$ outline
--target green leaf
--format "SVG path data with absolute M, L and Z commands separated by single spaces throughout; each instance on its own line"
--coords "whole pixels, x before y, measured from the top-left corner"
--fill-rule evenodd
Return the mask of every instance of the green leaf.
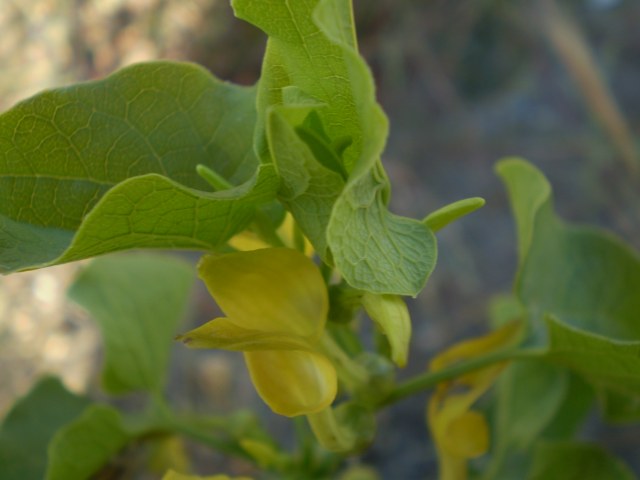
M 508 159 L 499 163 L 498 171 L 507 186 L 518 225 L 520 253 L 520 266 L 516 281 L 516 292 L 534 321 L 534 331 L 538 341 L 546 335 L 550 338 L 547 358 L 575 371 L 594 387 L 601 406 L 609 420 L 628 421 L 640 418 L 640 394 L 638 349 L 640 338 L 640 323 L 637 316 L 640 311 L 640 296 L 631 293 L 640 291 L 640 259 L 636 253 L 611 234 L 597 229 L 567 225 L 558 218 L 553 210 L 550 186 L 542 174 L 534 167 L 520 159 Z M 547 314 L 546 323 L 540 320 Z
M 429 214 L 423 221 L 433 232 L 440 230 L 454 221 L 475 211 L 480 208 L 485 204 L 485 200 L 478 197 L 474 197 L 457 201 L 447 205 Z
M 420 221 L 395 215 L 389 212 L 383 202 L 383 191 L 386 184 L 375 168 L 349 185 L 335 204 L 332 217 L 327 231 L 335 265 L 348 283 L 355 288 L 375 293 L 416 296 L 424 286 L 425 282 L 435 266 L 437 253 L 437 246 L 434 234 Z
M 406 366 L 409 352 L 409 345 L 411 337 L 412 328 L 410 315 L 404 299 L 396 295 L 378 295 L 366 293 L 362 297 L 362 304 L 372 320 L 386 337 L 390 347 L 391 358 L 395 364 L 401 367 Z
M 537 361 L 517 361 L 509 365 L 498 380 L 495 410 L 495 437 L 490 464 L 483 478 L 487 479 L 500 478 L 522 478 L 530 461 L 528 453 L 531 447 L 555 417 L 567 394 L 569 376 L 566 370 Z
M 594 387 L 599 398 L 611 420 L 640 420 L 640 341 L 617 341 L 574 328 L 548 316 L 546 320 L 549 334 L 549 345 L 546 358 L 556 363 L 567 367 L 575 371 Z M 620 413 L 611 406 L 624 407 Z
M 546 440 L 565 440 L 572 439 L 580 430 L 587 416 L 592 410 L 594 402 L 594 390 L 581 376 L 569 371 L 567 391 L 561 405 L 557 410 L 555 416 L 547 425 L 540 437 Z
M 387 119 L 376 101 L 371 73 L 357 51 L 350 0 L 320 0 L 297 2 L 234 0 L 233 5 L 237 15 L 264 30 L 269 36 L 258 93 L 258 122 L 256 132 L 257 150 L 265 161 L 274 160 L 284 178 L 283 200 L 292 212 L 297 222 L 327 263 L 334 263 L 346 282 L 358 289 L 382 294 L 417 295 L 436 264 L 436 243 L 432 232 L 421 222 L 393 215 L 387 210 L 389 183 L 380 161 L 388 130 Z M 318 118 L 316 123 L 324 135 L 310 137 L 308 130 L 300 129 L 301 113 L 311 109 Z M 287 131 L 273 111 L 284 106 L 299 108 L 298 115 L 286 119 L 292 132 Z M 320 137 L 327 143 L 317 142 Z M 348 181 L 342 185 L 344 175 Z
M 0 477 L 4 480 L 40 480 L 44 478 L 47 461 L 46 453 L 49 442 L 57 430 L 76 418 L 90 402 L 86 399 L 68 392 L 56 378 L 44 378 L 37 383 L 29 393 L 14 405 L 0 427 Z
M 255 89 L 232 86 L 216 79 L 196 65 L 165 62 L 154 62 L 128 67 L 104 79 L 42 93 L 17 105 L 0 117 L 0 270 L 6 272 L 41 267 L 126 248 L 149 247 L 212 249 L 248 224 L 255 206 L 273 197 L 277 186 L 274 172 L 268 168 L 253 178 L 258 162 L 250 146 L 256 118 Z M 211 168 L 232 183 L 244 185 L 227 192 L 208 193 L 208 184 L 195 173 L 198 163 Z
M 330 1 L 284 2 L 273 0 L 233 0 L 232 5 L 237 16 L 259 27 L 269 36 L 258 93 L 258 125 L 257 132 L 259 151 L 264 155 L 268 150 L 264 139 L 269 107 L 285 104 L 283 89 L 294 87 L 299 97 L 301 92 L 308 98 L 313 98 L 317 104 L 325 105 L 318 112 L 330 140 L 348 136 L 353 142 L 345 151 L 344 166 L 349 173 L 357 166 L 362 171 L 368 170 L 377 160 L 386 140 L 387 130 L 387 120 L 375 99 L 373 80 L 368 68 L 355 49 L 355 35 L 351 13 L 351 2 L 347 0 Z
M 563 401 L 567 392 L 568 384 L 568 374 L 565 370 L 537 361 L 518 361 L 511 364 L 501 377 L 498 385 L 499 407 L 497 414 L 497 434 L 499 438 L 503 438 L 509 446 L 519 450 L 527 450 L 553 418 Z
M 640 291 L 640 259 L 636 253 L 611 234 L 592 228 L 570 226 L 561 221 L 553 211 L 550 187 L 543 175 L 533 166 L 520 159 L 510 159 L 499 162 L 497 169 L 508 189 L 518 225 L 520 256 L 520 267 L 516 282 L 516 290 L 521 300 L 536 321 L 540 320 L 545 313 L 550 313 L 565 322 L 578 328 L 613 338 L 640 340 L 640 323 L 637 316 L 640 311 L 640 296 L 632 293 Z
M 170 349 L 177 326 L 185 310 L 194 276 L 193 270 L 188 264 L 168 256 L 145 254 L 110 256 L 96 259 L 81 272 L 69 291 L 69 296 L 91 313 L 98 323 L 103 335 L 105 347 L 105 362 L 102 375 L 104 388 L 110 393 L 125 393 L 137 390 L 160 392 L 163 388 Z
M 268 131 L 270 148 L 281 179 L 279 198 L 291 212 L 300 227 L 312 244 L 314 248 L 322 257 L 326 258 L 327 243 L 326 232 L 333 206 L 344 186 L 344 181 L 339 174 L 327 168 L 318 162 L 306 143 L 297 135 L 293 128 L 279 111 L 274 109 L 269 116 Z
M 636 477 L 624 463 L 597 445 L 581 443 L 561 442 L 548 442 L 539 445 L 536 449 L 534 457 L 534 463 L 530 473 L 526 479 L 530 480 L 634 480 Z
M 297 126 L 295 130 L 299 137 L 308 146 L 316 160 L 328 169 L 337 173 L 346 181 L 348 175 L 342 164 L 342 154 L 351 142 L 350 138 L 337 139 L 334 146 L 326 134 L 323 127 L 322 122 L 316 110 L 312 110 L 301 125 Z
M 49 464 L 46 476 L 46 480 L 83 480 L 89 478 L 102 467 L 127 444 L 130 438 L 123 428 L 119 412 L 112 407 L 100 405 L 92 405 L 84 411 L 81 416 L 58 431 L 49 445 Z
M 184 187 L 160 175 L 147 175 L 127 180 L 110 190 L 85 219 L 69 248 L 55 263 L 62 263 L 91 257 L 118 250 L 138 248 L 184 248 L 204 250 L 211 250 L 221 245 L 235 233 L 247 226 L 255 212 L 255 207 L 271 199 L 278 184 L 272 166 L 265 166 L 260 168 L 257 178 L 231 190 L 212 193 L 203 192 Z
M 508 158 L 500 161 L 496 166 L 497 173 L 501 176 L 510 196 L 511 206 L 517 226 L 517 231 L 519 262 L 520 268 L 527 257 L 532 242 L 536 218 L 541 208 L 551 202 L 551 186 L 542 173 L 526 161 L 519 158 Z

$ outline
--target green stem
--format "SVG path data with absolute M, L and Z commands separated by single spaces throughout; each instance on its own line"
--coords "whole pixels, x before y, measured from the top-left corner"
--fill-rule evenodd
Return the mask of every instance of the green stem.
M 295 248 L 299 251 L 304 254 L 305 252 L 305 239 L 304 235 L 302 231 L 299 227 L 297 223 L 294 223 L 293 236 L 293 241 Z
M 338 420 L 332 408 L 328 407 L 319 412 L 307 415 L 307 419 L 312 430 L 316 438 L 321 445 L 328 450 L 334 452 L 348 452 L 354 448 L 357 438 L 354 432 L 343 426 Z
M 130 434 L 136 437 L 143 437 L 151 435 L 173 435 L 177 433 L 184 435 L 198 442 L 225 453 L 253 461 L 250 455 L 242 449 L 234 438 L 229 417 L 215 417 L 187 416 L 178 414 L 173 411 L 159 392 L 152 392 L 147 410 L 141 414 L 130 414 L 125 417 L 125 424 Z
M 333 267 L 332 267 L 326 263 L 321 261 L 320 264 L 320 270 L 323 278 L 326 284 L 329 285 L 331 278 L 333 274 Z
M 322 336 L 321 345 L 321 350 L 331 359 L 335 366 L 340 380 L 350 392 L 354 392 L 360 387 L 366 384 L 369 380 L 369 375 L 366 368 L 354 361 L 327 332 Z
M 206 181 L 216 191 L 222 191 L 227 190 L 233 188 L 233 185 L 230 183 L 223 177 L 213 170 L 206 166 L 199 163 L 196 167 L 196 171 L 198 175 Z
M 380 408 L 390 405 L 424 390 L 435 387 L 438 383 L 456 378 L 462 375 L 488 366 L 497 363 L 512 360 L 541 357 L 546 351 L 542 349 L 510 349 L 496 352 L 492 352 L 485 355 L 457 363 L 447 368 L 433 372 L 427 372 L 410 379 L 399 385 L 378 403 L 377 407 Z

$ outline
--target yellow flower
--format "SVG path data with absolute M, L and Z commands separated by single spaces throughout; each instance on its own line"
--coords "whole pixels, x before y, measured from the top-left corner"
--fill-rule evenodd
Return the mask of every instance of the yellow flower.
M 500 362 L 462 375 L 450 381 L 440 383 L 429 401 L 427 412 L 428 421 L 439 458 L 440 480 L 465 480 L 467 476 L 467 460 L 485 454 L 489 447 L 489 430 L 485 419 L 480 413 L 469 410 L 473 403 L 490 388 L 505 366 L 505 362 Z M 515 321 L 487 335 L 458 343 L 433 359 L 429 368 L 434 372 L 445 368 L 458 362 L 501 350 L 513 345 L 519 341 L 522 331 L 522 324 Z
M 300 233 L 293 217 L 290 212 L 287 212 L 281 224 L 276 231 L 276 235 L 281 239 L 285 246 L 294 249 L 296 248 L 296 239 L 299 234 L 299 239 L 303 244 L 303 248 L 305 255 L 311 257 L 315 251 L 309 240 Z M 256 233 L 250 230 L 245 230 L 230 239 L 228 243 L 232 247 L 238 250 L 242 251 L 262 249 L 272 247 Z
M 274 412 L 288 417 L 318 412 L 330 405 L 336 396 L 337 386 L 336 372 L 331 362 L 318 349 L 328 313 L 328 294 L 320 272 L 311 260 L 295 250 L 283 248 L 271 248 L 216 256 L 205 256 L 198 265 L 199 274 L 226 317 L 213 320 L 179 338 L 192 348 L 217 348 L 242 351 L 253 382 L 259 394 Z

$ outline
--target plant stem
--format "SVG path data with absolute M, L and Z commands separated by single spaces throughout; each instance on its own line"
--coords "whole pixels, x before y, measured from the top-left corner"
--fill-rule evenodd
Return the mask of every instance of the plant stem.
M 424 390 L 435 387 L 438 383 L 452 379 L 469 372 L 483 368 L 496 363 L 512 360 L 541 357 L 546 351 L 542 349 L 510 349 L 491 353 L 468 360 L 457 363 L 447 368 L 433 372 L 428 372 L 414 377 L 400 384 L 377 404 L 377 408 L 381 408 L 390 405 Z
M 353 431 L 346 427 L 338 420 L 332 407 L 327 407 L 319 412 L 306 415 L 307 419 L 312 430 L 317 440 L 323 447 L 332 452 L 340 453 L 348 452 L 352 450 L 356 444 L 357 438 Z
M 216 191 L 222 191 L 230 189 L 234 187 L 231 183 L 229 183 L 226 179 L 210 168 L 199 163 L 196 167 L 196 171 L 198 175 L 202 178 Z
M 332 360 L 337 370 L 338 377 L 348 391 L 353 392 L 367 383 L 369 379 L 369 375 L 366 368 L 354 361 L 340 346 L 329 333 L 325 333 L 322 338 L 321 343 L 322 352 Z

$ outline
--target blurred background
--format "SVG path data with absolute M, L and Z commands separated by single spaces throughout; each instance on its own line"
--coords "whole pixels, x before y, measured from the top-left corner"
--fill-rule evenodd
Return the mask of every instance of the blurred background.
M 510 291 L 516 260 L 514 228 L 504 190 L 493 171 L 494 162 L 505 156 L 521 155 L 539 166 L 552 182 L 558 211 L 566 220 L 607 226 L 636 248 L 640 247 L 639 197 L 640 71 L 640 2 L 629 0 L 506 1 L 502 0 L 354 0 L 360 48 L 375 74 L 379 99 L 391 120 L 391 133 L 383 160 L 393 184 L 392 211 L 419 218 L 451 201 L 478 195 L 488 200 L 484 208 L 440 232 L 439 263 L 424 292 L 411 303 L 415 328 L 409 374 L 424 370 L 431 355 L 455 341 L 485 331 L 488 303 L 493 295 Z M 162 58 L 200 62 L 222 79 L 248 85 L 257 81 L 265 40 L 260 31 L 234 18 L 226 0 L 0 0 L 0 109 L 4 111 L 23 98 L 44 89 L 102 77 L 129 63 Z M 0 418 L 43 372 L 59 374 L 72 391 L 96 391 L 101 342 L 95 327 L 82 311 L 65 300 L 65 290 L 80 265 L 72 264 L 0 278 Z M 216 413 L 238 404 L 264 410 L 248 382 L 240 355 L 189 351 L 176 344 L 171 397 L 181 406 Z M 380 416 L 380 438 L 363 460 L 380 468 L 384 478 L 425 478 L 435 471 L 435 460 L 423 419 L 426 394 L 404 402 Z M 637 455 L 639 429 L 604 427 L 595 418 L 588 434 L 605 442 L 611 449 L 640 465 Z M 213 317 L 213 303 L 198 285 L 186 328 Z M 287 436 L 288 424 L 267 414 L 264 420 Z M 212 471 L 211 460 L 202 455 L 203 471 Z

